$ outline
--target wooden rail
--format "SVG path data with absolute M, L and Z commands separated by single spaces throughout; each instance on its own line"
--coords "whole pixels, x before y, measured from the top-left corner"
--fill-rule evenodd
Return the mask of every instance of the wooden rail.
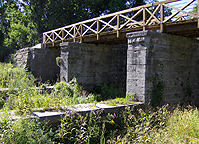
M 120 36 L 121 31 L 128 31 L 145 30 L 150 29 L 155 26 L 160 28 L 160 32 L 164 32 L 164 25 L 168 23 L 184 21 L 194 19 L 198 20 L 199 14 L 195 13 L 187 12 L 185 9 L 191 6 L 191 9 L 193 9 L 193 3 L 197 2 L 197 0 L 187 0 L 187 3 L 180 8 L 177 8 L 168 4 L 175 3 L 176 6 L 181 0 L 168 0 L 166 1 L 158 2 L 144 5 L 110 14 L 80 22 L 60 28 L 49 31 L 43 33 L 43 40 L 44 48 L 48 44 L 52 44 L 53 47 L 57 43 L 68 41 L 79 42 L 84 42 L 84 37 L 91 35 L 96 37 L 96 40 L 100 40 L 100 36 L 104 33 L 115 33 L 118 39 Z M 168 15 L 165 14 L 165 8 L 172 10 L 172 14 Z

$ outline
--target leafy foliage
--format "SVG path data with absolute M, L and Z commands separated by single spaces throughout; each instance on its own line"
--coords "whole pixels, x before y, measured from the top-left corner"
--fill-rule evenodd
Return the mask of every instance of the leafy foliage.
M 128 95 L 124 98 L 119 98 L 111 99 L 104 101 L 99 102 L 102 103 L 112 106 L 122 105 L 133 104 L 137 101 L 138 101 L 135 97 L 135 95 L 126 94 Z
M 49 0 L 45 1 L 41 0 L 2 0 L 0 4 L 1 29 L 0 36 L 2 38 L 0 42 L 0 61 L 5 61 L 10 54 L 15 52 L 18 49 L 26 47 L 41 42 L 40 37 L 43 32 L 74 23 L 91 18 L 103 15 L 135 6 L 144 4 L 144 0 L 82 0 L 73 0 L 75 1 L 67 0 Z
M 4 116 L 0 118 L 0 142 L 5 143 L 36 143 L 40 144 L 45 143 L 53 143 L 51 139 L 52 132 L 50 129 L 46 129 L 47 127 L 36 119 L 19 119 L 13 122 L 11 120 L 10 121 L 8 116 Z
M 17 68 L 15 67 L 11 64 L 6 64 L 0 63 L 0 88 L 8 88 L 8 90 L 1 90 L 0 93 L 0 108 L 4 107 L 10 110 L 18 110 L 22 113 L 27 113 L 31 112 L 33 108 L 41 108 L 41 107 L 45 109 L 51 107 L 55 108 L 56 110 L 60 106 L 83 103 L 90 103 L 94 102 L 96 98 L 95 97 L 92 93 L 88 93 L 82 86 L 80 86 L 75 78 L 68 83 L 63 82 L 59 82 L 54 85 L 54 89 L 49 92 L 45 90 L 47 85 L 49 84 L 44 84 L 39 88 L 42 90 L 36 90 L 34 82 L 35 80 L 32 74 L 27 72 L 23 69 Z
M 6 64 L 4 63 L 0 63 L 0 88 L 10 88 L 8 89 L 18 88 L 23 87 L 21 88 L 28 87 L 33 87 L 34 85 L 34 76 L 30 73 L 27 72 L 23 69 L 15 67 L 10 63 Z
M 89 115 L 83 116 L 77 113 L 67 113 L 63 119 L 61 120 L 61 124 L 57 132 L 58 132 L 56 136 L 57 141 L 64 143 L 98 143 L 100 138 L 100 133 L 101 117 L 102 111 L 97 111 L 95 112 L 91 111 Z
M 47 125 L 44 125 L 37 120 L 39 119 L 24 119 L 13 121 L 10 120 L 8 113 L 3 114 L 0 118 L 0 142 L 5 143 L 198 143 L 199 141 L 199 117 L 199 113 L 198 109 L 190 106 L 183 108 L 177 108 L 170 113 L 168 110 L 168 106 L 164 106 L 156 109 L 150 108 L 145 110 L 126 107 L 126 108 L 123 112 L 104 115 L 103 111 L 92 111 L 84 116 L 78 113 L 71 113 L 67 112 L 65 116 L 61 120 L 61 124 L 59 125 L 57 130 L 53 130 L 49 129 Z

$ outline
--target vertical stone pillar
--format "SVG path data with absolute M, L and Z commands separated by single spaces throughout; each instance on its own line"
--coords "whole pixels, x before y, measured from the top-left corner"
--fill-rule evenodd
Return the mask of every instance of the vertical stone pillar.
M 147 40 L 148 38 L 146 37 L 147 31 L 139 31 L 141 32 L 137 32 L 129 33 L 127 35 L 128 41 L 127 60 L 127 81 L 126 86 L 127 84 L 126 93 L 127 94 L 136 94 L 137 99 L 144 102 L 146 101 L 145 94 L 146 76 L 145 78 L 146 72 L 146 61 L 147 49 L 148 45 L 147 44 Z
M 197 40 L 186 37 L 172 35 L 168 34 L 149 31 L 143 31 L 139 32 L 133 32 L 127 34 L 128 41 L 127 60 L 127 87 L 126 94 L 136 94 L 138 99 L 144 102 L 148 105 L 150 101 L 153 104 L 157 103 L 166 104 L 166 103 L 173 104 L 177 104 L 181 102 L 197 103 L 199 86 L 198 81 L 199 76 L 198 71 L 199 67 L 198 66 L 199 44 Z M 155 91 L 155 93 L 152 92 Z

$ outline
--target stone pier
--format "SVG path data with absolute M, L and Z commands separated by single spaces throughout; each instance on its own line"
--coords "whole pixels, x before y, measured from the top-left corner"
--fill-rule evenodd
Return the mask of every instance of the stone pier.
M 139 32 L 127 33 L 128 42 L 127 59 L 127 88 L 126 93 L 131 94 L 136 93 L 138 99 L 148 104 L 152 98 L 152 91 L 154 90 L 154 86 L 161 83 L 164 84 L 163 96 L 162 99 L 163 103 L 167 103 L 174 104 L 185 101 L 191 103 L 199 103 L 198 99 L 199 97 L 199 43 L 196 39 L 186 38 L 188 37 L 177 36 L 161 33 L 146 31 Z

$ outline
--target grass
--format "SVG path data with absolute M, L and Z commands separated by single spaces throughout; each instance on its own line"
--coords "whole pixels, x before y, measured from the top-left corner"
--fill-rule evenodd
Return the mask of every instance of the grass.
M 99 102 L 105 104 L 106 104 L 110 106 L 127 105 L 128 104 L 135 104 L 136 101 L 137 103 L 137 98 L 136 100 L 135 95 L 129 95 L 129 94 L 124 98 L 119 98 L 111 99 L 104 101 Z
M 102 111 L 91 112 L 90 114 L 84 117 L 76 113 L 67 113 L 64 118 L 62 118 L 61 123 L 57 129 L 50 129 L 47 125 L 43 124 L 37 119 L 22 119 L 14 121 L 10 120 L 8 113 L 4 113 L 0 118 L 0 142 L 5 143 L 199 143 L 199 112 L 197 108 L 193 107 L 178 107 L 173 111 L 168 111 L 167 106 L 164 106 L 159 108 L 149 108 L 145 110 L 139 109 L 137 111 L 126 108 L 126 110 L 120 113 L 108 114 L 105 119 L 102 119 Z M 81 103 L 89 103 L 94 102 L 97 100 L 108 100 L 103 102 L 113 105 L 126 104 L 135 100 L 134 95 L 128 95 L 125 97 L 117 87 L 112 85 L 111 86 L 105 85 L 97 90 L 102 91 L 98 94 L 94 94 L 85 90 L 83 87 L 78 84 L 75 78 L 69 83 L 62 82 L 58 82 L 54 85 L 54 89 L 50 92 L 32 89 L 32 87 L 35 87 L 34 78 L 31 73 L 28 73 L 22 69 L 14 67 L 12 64 L 4 64 L 0 63 L 0 88 L 9 88 L 9 91 L 1 91 L 0 96 L 0 106 L 4 111 L 17 110 L 23 114 L 29 113 L 35 108 L 43 107 L 44 109 L 51 107 L 55 109 L 62 105 L 67 105 Z M 43 84 L 42 87 L 44 88 L 49 84 Z M 124 98 L 117 98 L 118 95 Z M 13 88 L 19 88 L 16 90 Z
M 22 119 L 14 121 L 9 120 L 9 115 L 7 114 L 3 115 L 0 119 L 0 142 L 5 143 L 87 143 L 107 143 L 111 144 L 120 143 L 174 143 L 174 144 L 179 143 L 199 143 L 199 112 L 197 108 L 176 108 L 173 112 L 168 111 L 167 106 L 164 106 L 156 109 L 150 108 L 146 110 L 139 109 L 132 114 L 132 110 L 127 107 L 126 110 L 118 114 L 108 114 L 106 118 L 102 118 L 103 111 L 96 111 L 86 115 L 87 116 L 83 116 L 77 113 L 66 113 L 65 117 L 61 118 L 61 124 L 55 129 L 51 129 L 46 126 L 48 125 L 43 124 L 37 119 Z
M 15 67 L 11 64 L 0 63 L 0 88 L 6 88 L 10 89 L 8 91 L 2 90 L 1 89 L 0 96 L 0 109 L 5 110 L 5 109 L 10 110 L 17 110 L 23 113 L 32 112 L 30 111 L 34 108 L 43 108 L 45 109 L 51 107 L 55 109 L 59 108 L 59 106 L 63 105 L 67 105 L 83 103 L 90 103 L 95 101 L 95 97 L 92 93 L 88 93 L 83 87 L 78 84 L 76 79 L 75 78 L 68 83 L 62 82 L 58 82 L 54 84 L 54 88 L 50 93 L 47 91 L 33 89 L 36 87 L 34 81 L 35 83 L 35 79 L 32 74 L 27 72 L 23 69 L 22 69 Z M 49 85 L 47 84 L 42 84 L 41 87 L 45 89 L 45 87 Z
M 197 108 L 192 108 L 184 109 L 180 110 L 180 108 L 177 108 L 169 118 L 165 129 L 162 134 L 163 138 L 164 136 L 163 142 L 166 143 L 167 141 L 173 143 L 177 142 L 180 143 L 199 143 L 199 112 Z
M 54 89 L 50 92 L 46 90 L 41 90 L 33 89 L 36 87 L 35 80 L 34 76 L 30 73 L 27 72 L 23 69 L 16 67 L 11 64 L 0 63 L 0 88 L 8 88 L 8 91 L 0 90 L 0 111 L 9 110 L 17 110 L 20 114 L 27 113 L 31 113 L 32 110 L 36 108 L 50 109 L 57 109 L 61 106 L 86 103 L 95 103 L 101 101 L 118 97 L 124 97 L 125 93 L 121 89 L 116 86 L 112 84 L 110 85 L 104 84 L 104 86 L 97 88 L 98 92 L 94 89 L 92 91 L 88 91 L 78 84 L 77 79 L 73 78 L 69 83 L 62 82 L 58 82 L 53 85 Z M 41 84 L 40 87 L 45 89 L 50 84 Z

